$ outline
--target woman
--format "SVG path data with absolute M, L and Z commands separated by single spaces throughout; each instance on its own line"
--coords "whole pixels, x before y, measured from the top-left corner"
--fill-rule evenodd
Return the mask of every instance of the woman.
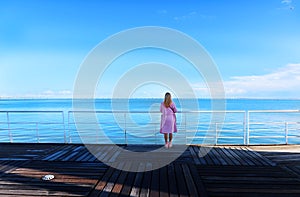
M 160 111 L 162 114 L 161 118 L 161 122 L 160 133 L 164 134 L 165 146 L 167 148 L 173 147 L 172 146 L 173 133 L 177 132 L 176 122 L 176 118 L 175 114 L 177 111 L 175 104 L 172 101 L 171 95 L 168 91 L 165 95 L 164 102 L 162 102 L 160 107 Z

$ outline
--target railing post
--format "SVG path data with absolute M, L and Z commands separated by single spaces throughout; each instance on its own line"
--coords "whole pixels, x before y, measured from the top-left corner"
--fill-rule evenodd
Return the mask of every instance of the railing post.
M 247 141 L 246 145 L 249 145 L 250 139 L 249 141 L 250 135 L 250 113 L 251 112 L 247 111 L 247 119 L 246 117 L 247 121 L 247 133 L 246 138 L 247 136 Z
M 185 145 L 187 145 L 187 113 L 184 113 L 185 117 L 184 115 L 185 119 L 184 117 L 184 123 L 185 137 Z
M 215 145 L 217 145 L 218 141 L 218 134 L 217 131 L 218 133 L 217 127 L 218 123 L 216 121 L 215 126 Z
M 13 142 L 12 133 L 11 132 L 10 125 L 9 112 L 6 112 L 7 118 L 7 123 L 9 136 L 10 142 L 11 144 Z
M 285 143 L 288 144 L 288 122 L 285 122 Z
M 247 143 L 247 114 L 245 110 L 244 115 L 243 127 L 244 139 L 244 145 L 248 144 Z
M 127 138 L 127 131 L 126 118 L 126 113 L 124 113 L 124 131 L 125 143 L 126 147 L 128 145 Z
M 64 143 L 67 143 L 66 131 L 65 126 L 64 113 L 62 110 L 62 120 L 64 135 Z
M 70 113 L 68 110 L 68 122 L 67 120 L 68 126 L 68 139 L 69 137 L 68 142 L 71 143 L 72 143 L 71 137 L 70 124 Z

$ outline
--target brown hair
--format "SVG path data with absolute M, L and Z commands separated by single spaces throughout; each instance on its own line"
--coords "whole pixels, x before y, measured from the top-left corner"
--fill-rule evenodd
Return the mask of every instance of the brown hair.
M 164 102 L 165 107 L 170 107 L 170 106 L 172 102 L 171 95 L 168 91 L 165 95 Z

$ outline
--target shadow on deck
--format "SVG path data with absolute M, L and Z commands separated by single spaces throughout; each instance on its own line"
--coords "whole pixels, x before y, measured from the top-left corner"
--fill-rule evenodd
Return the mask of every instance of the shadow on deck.
M 108 145 L 93 145 L 92 147 L 97 153 L 96 157 L 89 152 L 85 146 L 81 145 L 49 144 L 1 144 L 0 155 L 0 196 L 102 196 L 256 196 L 300 196 L 300 151 L 272 151 L 279 147 L 266 146 L 251 147 L 243 146 L 187 146 L 185 151 L 174 161 L 160 168 L 148 170 L 160 165 L 160 159 L 177 154 L 175 145 L 172 149 L 161 149 L 157 157 L 146 158 L 141 162 L 137 163 L 112 146 Z M 132 151 L 146 152 L 153 150 L 157 150 L 162 147 L 155 145 L 131 145 L 122 148 Z M 107 164 L 112 164 L 120 169 L 141 169 L 141 172 L 130 172 L 113 168 Z M 47 174 L 52 174 L 56 177 L 49 181 L 42 181 L 41 177 Z M 101 163 L 97 158 L 101 158 Z

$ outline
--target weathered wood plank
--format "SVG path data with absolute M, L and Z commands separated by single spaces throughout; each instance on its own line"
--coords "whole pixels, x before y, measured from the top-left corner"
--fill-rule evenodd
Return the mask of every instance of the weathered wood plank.
M 126 181 L 127 176 L 128 172 L 126 171 L 121 171 L 120 175 L 119 175 L 118 179 L 117 179 L 112 191 L 111 196 L 119 196 L 119 194 L 120 194 L 123 187 L 126 183 L 125 181 Z M 126 169 L 130 169 L 131 163 L 132 162 L 128 162 L 124 163 L 120 163 L 119 167 L 124 167 Z
M 182 167 L 179 165 L 175 165 L 176 179 L 178 188 L 178 192 L 180 196 L 188 196 L 189 194 L 188 195 L 188 190 L 187 188 L 185 179 L 183 179 L 184 175 L 183 170 L 182 172 Z
M 134 182 L 136 173 L 134 172 L 128 172 L 127 178 L 124 185 L 123 186 L 122 190 L 121 191 L 121 196 L 129 196 L 130 194 L 133 182 Z M 132 162 L 131 165 L 132 167 Z
M 225 159 L 223 158 L 221 154 L 218 154 L 220 153 L 216 150 L 219 148 L 212 148 L 211 153 L 213 155 L 215 155 L 216 159 L 219 161 L 218 164 L 223 165 L 227 165 L 227 163 Z
M 142 184 L 141 183 L 142 187 L 140 193 L 140 197 L 146 197 L 150 195 L 151 178 L 151 171 L 148 170 L 153 168 L 151 163 L 146 163 L 146 167 L 145 170 L 147 170 L 144 174 L 144 176 Z
M 109 196 L 109 195 L 112 191 L 114 187 L 115 183 L 116 185 L 116 180 L 117 180 L 121 172 L 120 170 L 114 170 L 114 171 L 108 182 L 101 192 L 100 197 L 105 197 Z
M 150 196 L 159 196 L 160 184 L 159 173 L 159 169 L 155 170 L 153 170 L 152 173 L 151 185 Z
M 138 171 L 140 171 L 136 173 L 135 179 L 133 183 L 133 186 L 131 190 L 130 196 L 139 196 L 140 191 L 141 187 L 141 183 L 143 178 L 143 172 L 145 169 L 145 163 L 140 163 L 139 168 L 138 166 Z
M 165 197 L 169 196 L 169 186 L 168 179 L 167 170 L 167 166 L 165 166 L 159 169 L 160 188 L 160 195 L 161 197 Z
M 197 191 L 196 186 L 192 177 L 189 169 L 187 165 L 185 164 L 182 165 L 184 177 L 186 181 L 187 185 L 188 193 L 189 191 L 189 196 L 199 196 L 198 192 Z
M 201 179 L 198 172 L 197 171 L 196 167 L 193 165 L 189 165 L 190 171 L 192 176 L 200 197 L 207 197 L 208 195 L 205 187 L 202 180 Z
M 198 154 L 197 154 L 192 146 L 188 146 L 190 147 L 188 148 L 192 156 L 194 163 L 197 165 L 201 164 L 200 160 L 199 159 Z
M 104 188 L 107 184 L 110 178 L 114 171 L 114 170 L 115 169 L 110 167 L 99 181 L 96 185 L 92 192 L 88 195 L 91 196 L 99 196 Z
M 168 173 L 169 191 L 170 197 L 173 197 L 178 196 L 178 192 L 177 187 L 178 187 L 176 181 L 175 173 L 174 164 L 173 165 L 172 163 L 168 165 Z
M 227 158 L 231 160 L 231 165 L 241 165 L 241 164 L 231 153 L 229 149 L 228 151 L 228 149 L 224 147 L 224 148 L 221 149 L 221 150 L 224 154 L 226 157 Z

